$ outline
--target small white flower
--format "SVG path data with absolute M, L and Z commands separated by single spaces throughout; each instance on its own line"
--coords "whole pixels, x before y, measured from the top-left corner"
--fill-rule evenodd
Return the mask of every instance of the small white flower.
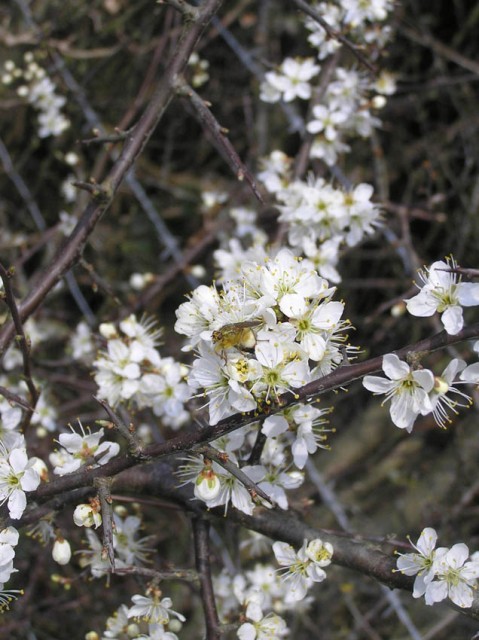
M 113 615 L 107 619 L 106 626 L 106 630 L 103 635 L 104 639 L 116 638 L 121 637 L 127 630 L 129 622 L 127 614 L 129 608 L 125 605 L 121 605 Z
M 463 283 L 457 273 L 453 272 L 457 265 L 452 257 L 445 262 L 441 261 L 434 262 L 430 268 L 418 272 L 423 284 L 419 293 L 406 301 L 407 309 L 413 316 L 428 317 L 437 312 L 441 314 L 441 320 L 447 333 L 453 335 L 457 334 L 463 327 L 463 316 L 462 307 L 475 306 L 479 305 L 479 283 Z
M 253 622 L 245 622 L 238 628 L 237 637 L 241 640 L 267 640 L 283 638 L 288 636 L 289 632 L 285 621 L 279 616 L 274 613 L 270 613 L 265 616 L 262 614 L 252 617 L 252 615 L 247 616 Z
M 88 433 L 86 433 L 80 421 L 78 421 L 81 432 L 81 434 L 76 433 L 70 425 L 72 433 L 64 433 L 59 436 L 59 443 L 64 449 L 53 453 L 49 457 L 51 462 L 54 466 L 54 473 L 57 475 L 63 475 L 74 472 L 86 463 L 93 464 L 94 466 L 106 464 L 111 458 L 118 454 L 120 448 L 118 443 L 106 441 L 99 443 L 105 433 L 103 427 L 97 433 L 91 433 L 88 427 Z
M 160 590 L 155 588 L 149 590 L 150 595 L 145 596 L 141 595 L 135 595 L 131 598 L 134 604 L 128 611 L 128 618 L 134 618 L 152 623 L 157 623 L 163 625 L 168 623 L 171 615 L 177 618 L 183 623 L 186 619 L 183 615 L 171 609 L 172 604 L 172 600 L 167 597 L 161 599 L 162 594 Z
M 11 519 L 20 519 L 26 507 L 26 491 L 34 491 L 40 483 L 40 477 L 34 467 L 34 461 L 28 458 L 25 447 L 23 436 L 17 433 L 12 433 L 15 437 L 11 442 L 11 446 L 6 447 L 4 442 L 0 441 L 0 504 L 2 504 L 8 500 L 8 508 Z
M 320 72 L 320 67 L 314 63 L 312 58 L 301 59 L 286 58 L 281 65 L 278 71 L 267 72 L 265 75 L 265 81 L 261 86 L 261 99 L 267 102 L 276 102 L 280 97 L 286 102 L 290 102 L 297 98 L 308 100 L 311 96 L 312 89 L 309 81 Z
M 447 411 L 450 410 L 456 415 L 458 412 L 455 407 L 469 407 L 472 403 L 472 399 L 466 394 L 458 390 L 454 386 L 456 375 L 466 367 L 466 363 L 458 359 L 453 359 L 446 368 L 441 375 L 434 378 L 434 386 L 430 396 L 431 401 L 433 408 L 433 415 L 436 422 L 440 427 L 444 428 L 452 422 Z M 461 396 L 465 403 L 454 399 L 447 394 L 452 394 Z M 456 381 L 457 385 L 464 381 Z
M 332 544 L 323 543 L 319 538 L 309 543 L 305 540 L 300 550 L 296 553 L 292 546 L 286 543 L 277 541 L 273 545 L 273 551 L 278 562 L 283 569 L 282 578 L 288 582 L 289 589 L 285 597 L 285 602 L 289 603 L 303 600 L 307 592 L 314 582 L 321 582 L 326 578 L 326 574 L 322 567 L 328 565 L 333 552 Z
M 426 369 L 414 370 L 406 363 L 402 361 L 394 354 L 388 354 L 383 357 L 382 368 L 388 379 L 375 376 L 365 376 L 363 380 L 364 387 L 376 394 L 387 394 L 384 402 L 391 400 L 390 414 L 393 422 L 397 427 L 406 429 L 408 433 L 412 431 L 413 424 L 418 414 L 425 415 L 434 410 L 428 395 L 434 387 L 434 377 L 432 372 Z
M 128 516 L 123 519 L 116 512 L 113 516 L 114 527 L 113 538 L 113 544 L 115 552 L 123 562 L 129 565 L 137 565 L 148 561 L 148 556 L 154 550 L 146 546 L 153 541 L 153 536 L 148 536 L 141 538 L 138 537 L 138 533 L 142 524 L 141 519 L 136 516 Z
M 410 576 L 416 575 L 413 590 L 413 597 L 418 598 L 425 594 L 427 585 L 433 580 L 435 573 L 433 565 L 436 553 L 435 547 L 437 540 L 437 532 L 432 528 L 425 528 L 422 532 L 416 544 L 411 543 L 418 553 L 399 554 L 396 564 L 399 571 L 404 574 Z
M 433 566 L 435 574 L 435 580 L 429 583 L 426 588 L 425 595 L 426 604 L 431 605 L 448 597 L 458 606 L 462 608 L 468 608 L 472 606 L 476 584 L 476 580 L 479 576 L 479 563 L 472 561 L 466 562 L 469 556 L 469 548 L 463 543 L 458 543 L 448 550 L 444 550 L 442 554 L 437 553 Z

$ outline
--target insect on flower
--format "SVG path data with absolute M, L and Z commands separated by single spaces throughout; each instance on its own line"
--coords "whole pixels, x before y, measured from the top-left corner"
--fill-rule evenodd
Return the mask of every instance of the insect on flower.
M 230 348 L 236 348 L 239 350 L 248 350 L 253 349 L 256 344 L 256 336 L 253 330 L 254 327 L 258 327 L 262 322 L 258 320 L 253 320 L 227 324 L 212 333 L 212 338 L 214 345 L 215 351 L 219 352 L 224 351 Z

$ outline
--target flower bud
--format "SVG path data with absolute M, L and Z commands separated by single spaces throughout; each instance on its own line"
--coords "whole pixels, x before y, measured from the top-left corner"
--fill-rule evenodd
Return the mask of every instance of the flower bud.
M 111 339 L 117 337 L 118 335 L 117 331 L 113 323 L 101 323 L 99 327 L 99 331 L 102 336 L 107 339 Z
M 61 537 L 57 537 L 54 543 L 52 551 L 52 557 L 58 564 L 63 565 L 67 565 L 71 558 L 71 548 L 69 542 L 65 539 Z
M 216 473 L 212 470 L 210 466 L 206 466 L 200 473 L 197 478 L 195 483 L 194 494 L 198 499 L 205 501 L 211 500 L 217 497 L 221 487 L 220 481 Z
M 101 525 L 102 520 L 100 512 L 94 510 L 91 505 L 87 504 L 81 504 L 76 507 L 73 515 L 73 519 L 76 525 L 79 526 L 91 527 L 94 526 L 97 528 Z
M 126 631 L 127 635 L 131 638 L 136 638 L 139 636 L 140 632 L 140 628 L 136 623 L 133 623 L 129 624 Z
M 169 631 L 176 633 L 182 630 L 183 625 L 181 621 L 177 619 L 170 619 L 168 626 Z

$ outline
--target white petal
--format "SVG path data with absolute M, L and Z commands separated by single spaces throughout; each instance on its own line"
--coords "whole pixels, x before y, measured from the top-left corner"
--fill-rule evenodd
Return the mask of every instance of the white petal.
M 459 306 L 452 306 L 445 310 L 441 317 L 441 320 L 445 328 L 446 332 L 450 335 L 456 335 L 463 327 L 463 317 L 462 308 Z

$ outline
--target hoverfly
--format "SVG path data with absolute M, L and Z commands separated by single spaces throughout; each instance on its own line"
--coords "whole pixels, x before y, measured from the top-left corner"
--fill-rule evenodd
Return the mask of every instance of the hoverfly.
M 253 320 L 227 324 L 217 330 L 213 331 L 212 336 L 215 351 L 219 352 L 224 351 L 230 348 L 236 348 L 239 350 L 248 350 L 253 349 L 256 344 L 256 336 L 252 329 L 262 324 L 260 320 Z

